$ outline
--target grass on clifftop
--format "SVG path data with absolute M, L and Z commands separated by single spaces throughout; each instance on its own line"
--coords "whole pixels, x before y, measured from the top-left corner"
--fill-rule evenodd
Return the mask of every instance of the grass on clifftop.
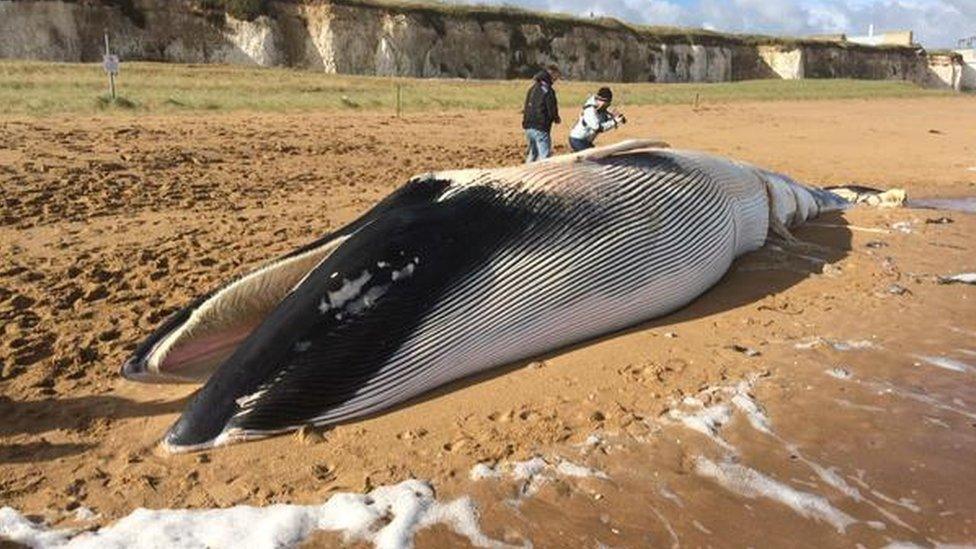
M 403 112 L 469 109 L 520 109 L 529 81 L 489 81 L 450 79 L 421 79 L 328 75 L 320 72 L 211 65 L 184 65 L 136 62 L 123 64 L 117 82 L 120 101 L 106 101 L 107 78 L 99 65 L 12 61 L 0 61 L 0 115 L 37 115 L 115 113 L 133 115 L 150 113 L 173 114 L 206 111 L 259 111 L 284 112 L 344 109 L 393 112 L 396 104 L 395 85 L 402 86 Z M 691 104 L 698 95 L 702 104 L 742 101 L 805 100 L 890 97 L 940 96 L 952 94 L 897 81 L 837 80 L 760 80 L 730 83 L 704 84 L 612 84 L 617 105 Z M 600 85 L 595 83 L 562 81 L 557 85 L 561 104 L 573 109 Z

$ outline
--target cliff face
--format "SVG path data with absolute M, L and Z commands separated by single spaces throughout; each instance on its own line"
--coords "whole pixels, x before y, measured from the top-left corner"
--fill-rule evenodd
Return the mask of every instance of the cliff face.
M 961 89 L 972 91 L 976 91 L 976 49 L 971 48 L 964 50 L 956 50 L 960 57 L 959 74 L 959 80 Z
M 544 64 L 556 63 L 571 78 L 614 81 L 704 82 L 730 80 L 730 48 L 683 44 L 656 44 L 633 33 L 585 26 L 553 28 L 540 24 L 396 13 L 355 7 L 320 5 L 316 6 L 287 6 L 288 11 L 304 16 L 318 53 L 294 60 L 294 64 L 343 73 L 436 77 L 507 78 L 529 76 Z
M 56 1 L 0 1 L 0 57 L 73 62 L 101 61 L 104 45 L 102 37 L 106 30 L 110 35 L 113 52 L 118 53 L 123 60 L 151 60 L 185 62 L 222 62 L 236 64 L 276 65 L 280 59 L 272 37 L 275 33 L 273 26 L 258 22 L 250 23 L 228 19 L 217 24 L 206 18 L 165 2 L 147 3 L 139 6 L 140 20 L 136 21 L 116 7 Z
M 924 55 L 912 49 L 849 48 L 833 44 L 751 45 L 732 38 L 712 37 L 695 45 L 684 36 L 661 36 L 624 27 L 483 12 L 438 13 L 430 9 L 396 9 L 364 5 L 273 3 L 270 15 L 247 21 L 195 10 L 188 4 L 163 0 L 134 0 L 127 10 L 101 3 L 0 0 L 0 57 L 74 61 L 100 61 L 103 31 L 109 31 L 114 49 L 124 60 L 150 60 L 192 63 L 221 63 L 304 67 L 333 73 L 498 79 L 530 76 L 540 65 L 557 64 L 569 78 L 601 81 L 652 82 L 711 82 L 763 78 L 819 78 L 842 77 L 924 81 L 928 70 Z

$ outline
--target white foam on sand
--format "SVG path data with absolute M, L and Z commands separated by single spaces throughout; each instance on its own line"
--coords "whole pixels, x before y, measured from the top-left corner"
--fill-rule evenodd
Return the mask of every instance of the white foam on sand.
M 976 371 L 976 368 L 964 362 L 947 357 L 938 356 L 914 355 L 919 359 L 931 365 L 944 369 L 952 371 L 964 373 L 970 371 Z
M 836 341 L 816 336 L 796 343 L 793 345 L 795 349 L 802 350 L 808 350 L 822 345 L 826 345 L 837 351 L 844 352 L 857 350 L 874 349 L 882 348 L 874 342 L 867 340 L 856 340 Z
M 948 326 L 949 330 L 953 331 L 953 332 L 972 336 L 976 336 L 976 331 L 960 328 L 956 326 Z
M 425 482 L 412 479 L 395 485 L 380 487 L 367 494 L 339 493 L 319 506 L 275 505 L 264 507 L 239 506 L 222 509 L 198 510 L 157 510 L 139 509 L 113 524 L 95 531 L 76 534 L 70 530 L 56 530 L 32 523 L 10 507 L 0 508 L 0 537 L 35 548 L 101 549 L 109 548 L 282 547 L 296 545 L 318 530 L 340 532 L 347 542 L 366 541 L 381 549 L 412 548 L 415 532 L 436 524 L 443 524 L 478 547 L 508 547 L 504 543 L 488 538 L 479 529 L 476 507 L 469 498 L 460 498 L 447 503 L 437 501 L 431 486 Z
M 537 456 L 528 460 L 520 462 L 515 462 L 510 465 L 511 476 L 517 480 L 530 480 L 534 477 L 539 475 L 549 468 L 549 464 L 542 458 Z
M 733 447 L 720 436 L 720 429 L 731 420 L 732 414 L 731 409 L 726 404 L 719 404 L 707 407 L 699 407 L 700 403 L 693 411 L 678 409 L 673 409 L 668 412 L 668 418 L 692 430 L 703 434 L 723 448 L 730 451 L 734 451 Z M 690 402 L 686 399 L 684 405 L 689 406 Z
M 476 464 L 469 472 L 469 477 L 473 480 L 496 479 L 503 477 L 503 471 L 507 471 L 509 477 L 514 480 L 527 482 L 526 496 L 535 492 L 541 483 L 551 479 L 555 475 L 574 478 L 597 478 L 605 480 L 610 479 L 609 475 L 600 470 L 577 464 L 561 457 L 555 466 L 542 457 L 536 456 L 528 460 L 504 463 L 493 466 L 483 463 Z
M 72 530 L 52 530 L 32 522 L 11 507 L 1 507 L 0 512 L 0 540 L 8 540 L 35 548 L 58 547 L 66 544 L 71 534 Z
M 80 506 L 75 510 L 73 519 L 80 522 L 89 522 L 95 520 L 101 516 L 95 513 L 89 508 L 84 506 Z
M 514 479 L 523 482 L 520 489 L 520 495 L 526 497 L 530 497 L 536 494 L 544 483 L 552 479 L 545 471 L 550 467 L 548 463 L 540 457 L 536 456 L 528 460 L 509 464 L 509 474 Z
M 610 477 L 602 471 L 576 464 L 566 460 L 562 460 L 555 469 L 557 473 L 563 476 L 578 478 L 587 478 L 592 477 L 606 480 Z
M 880 499 L 889 503 L 903 507 L 915 513 L 920 513 L 922 509 L 915 502 L 915 500 L 908 498 L 895 499 L 890 497 L 879 491 L 871 489 L 871 493 Z
M 752 427 L 761 432 L 768 434 L 773 434 L 772 429 L 772 423 L 765 411 L 752 397 L 749 393 L 752 387 L 748 382 L 743 381 L 738 384 L 732 397 L 732 402 L 738 410 L 744 414 Z
M 585 440 L 583 444 L 586 447 L 591 447 L 589 448 L 600 446 L 603 444 L 603 438 L 599 434 L 595 433 L 588 436 Z
M 847 341 L 828 341 L 829 345 L 836 350 L 841 351 L 861 350 L 874 348 L 877 346 L 869 340 L 849 340 Z
M 954 412 L 970 419 L 976 419 L 976 413 L 971 412 L 963 408 L 950 405 L 943 402 L 938 398 L 925 394 L 909 390 L 902 389 L 887 382 L 865 382 L 865 384 L 875 390 L 880 394 L 890 394 L 923 403 L 939 409 Z
M 852 402 L 845 399 L 835 398 L 833 401 L 843 406 L 848 408 L 878 413 L 888 412 L 888 409 L 878 406 L 866 405 Z
M 795 445 L 786 442 L 787 449 L 814 472 L 822 481 L 847 497 L 857 502 L 864 502 L 872 507 L 888 520 L 915 533 L 916 529 L 903 521 L 895 514 L 875 502 L 863 497 L 860 491 L 846 482 L 836 471 L 834 467 L 825 467 L 805 457 Z M 869 526 L 876 529 L 885 529 L 885 523 L 874 521 L 865 521 Z
M 857 382 L 875 391 L 880 395 L 893 395 L 929 405 L 935 408 L 955 413 L 971 419 L 976 419 L 976 414 L 965 409 L 965 404 L 960 402 L 954 402 L 955 406 L 947 404 L 938 398 L 912 390 L 903 389 L 885 381 L 861 380 Z M 835 399 L 836 402 L 849 407 L 863 409 L 870 411 L 884 411 L 884 408 L 856 404 L 840 399 Z M 852 378 L 840 378 L 846 380 L 853 379 Z M 829 375 L 837 376 L 828 371 Z
M 699 475 L 714 480 L 722 487 L 739 495 L 752 499 L 759 497 L 767 498 L 787 506 L 803 517 L 830 523 L 839 533 L 844 533 L 849 526 L 860 521 L 831 505 L 824 497 L 795 489 L 746 466 L 728 462 L 717 463 L 699 455 L 695 462 L 695 470 Z
M 469 471 L 469 478 L 475 481 L 493 478 L 498 478 L 502 475 L 496 468 L 484 463 L 478 463 Z
M 519 491 L 520 497 L 533 497 L 545 483 L 551 481 L 556 476 L 575 478 L 597 478 L 603 480 L 610 480 L 609 475 L 599 470 L 577 464 L 562 458 L 558 458 L 558 463 L 554 465 L 540 456 L 535 456 L 525 461 L 501 463 L 491 466 L 485 463 L 476 464 L 469 472 L 469 478 L 474 481 L 502 478 L 506 472 L 508 477 L 521 483 Z M 519 500 L 512 500 L 513 504 L 517 505 Z
M 680 508 L 684 508 L 684 504 L 681 498 L 669 488 L 665 485 L 663 485 L 659 488 L 658 492 L 661 496 L 670 501 L 676 505 Z
M 741 381 L 737 385 L 707 390 L 703 392 L 711 395 L 720 394 L 730 397 L 731 406 L 723 401 L 706 407 L 701 398 L 688 396 L 681 401 L 679 406 L 668 411 L 667 419 L 706 436 L 724 449 L 734 453 L 735 449 L 719 433 L 733 418 L 733 407 L 745 416 L 747 420 L 754 429 L 767 434 L 772 434 L 772 424 L 764 409 L 749 395 L 753 385 L 752 381 Z
M 657 517 L 665 527 L 672 541 L 671 548 L 676 549 L 680 548 L 680 543 L 679 538 L 671 523 L 667 519 L 660 511 L 651 506 L 651 510 Z
M 822 344 L 823 340 L 817 336 L 813 338 L 806 339 L 803 341 L 801 341 L 794 344 L 794 348 L 798 350 L 806 350 L 814 348 Z
M 705 407 L 701 397 L 686 397 L 680 402 L 683 408 L 698 408 L 694 414 L 677 408 L 669 413 L 669 419 L 679 419 L 682 426 L 703 433 L 728 452 L 725 465 L 718 465 L 704 457 L 695 458 L 703 461 L 699 473 L 710 478 L 716 479 L 725 488 L 748 497 L 753 497 L 757 494 L 779 501 L 789 506 L 805 517 L 829 522 L 841 531 L 850 523 L 862 522 L 874 529 L 885 529 L 887 524 L 877 521 L 861 521 L 830 506 L 825 497 L 813 492 L 802 492 L 772 479 L 755 470 L 740 464 L 735 458 L 736 452 L 721 436 L 721 428 L 731 421 L 732 412 L 724 403 Z M 754 382 L 743 381 L 733 386 L 706 390 L 702 394 L 720 394 L 731 395 L 731 402 L 737 412 L 744 414 L 752 428 L 771 437 L 783 445 L 794 459 L 798 460 L 814 472 L 821 482 L 853 501 L 869 505 L 877 510 L 887 520 L 914 532 L 916 530 L 879 504 L 867 498 L 856 488 L 847 483 L 836 468 L 823 466 L 803 455 L 799 447 L 780 437 L 773 429 L 772 422 L 763 408 L 750 394 Z M 848 372 L 846 376 L 827 370 L 828 374 L 847 380 L 852 377 Z M 816 490 L 819 485 L 800 481 Z
M 897 222 L 890 225 L 891 229 L 899 231 L 906 234 L 910 234 L 913 232 L 912 225 L 911 221 L 900 221 L 902 222 Z
M 853 377 L 850 371 L 844 368 L 838 367 L 825 370 L 825 374 L 826 373 L 832 377 L 843 380 L 848 380 Z
M 817 463 L 806 458 L 795 445 L 787 444 L 787 449 L 803 463 L 809 467 L 823 482 L 837 490 L 852 499 L 859 502 L 863 499 L 861 493 L 855 488 L 851 486 L 839 476 L 834 468 L 824 467 Z

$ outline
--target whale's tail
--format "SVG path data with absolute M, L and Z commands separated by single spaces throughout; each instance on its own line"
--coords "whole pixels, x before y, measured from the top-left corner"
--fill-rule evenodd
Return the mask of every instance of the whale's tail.
M 905 190 L 896 188 L 885 191 L 861 186 L 839 186 L 819 188 L 799 183 L 785 175 L 757 168 L 758 175 L 764 181 L 769 199 L 769 223 L 770 231 L 787 240 L 793 240 L 789 229 L 828 212 L 844 210 L 855 205 L 862 204 L 879 207 L 899 207 L 905 204 L 907 196 Z
M 789 229 L 828 212 L 841 211 L 851 206 L 851 203 L 840 196 L 829 191 L 802 184 L 785 175 L 759 168 L 754 168 L 757 175 L 764 183 L 768 199 L 769 217 L 769 231 L 788 241 L 794 240 Z

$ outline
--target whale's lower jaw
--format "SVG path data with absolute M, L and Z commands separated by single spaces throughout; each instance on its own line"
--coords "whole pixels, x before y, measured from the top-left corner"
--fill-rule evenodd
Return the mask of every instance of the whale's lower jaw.
M 761 247 L 772 224 L 793 225 L 834 206 L 831 201 L 783 176 L 701 153 L 616 146 L 612 154 L 590 156 L 574 162 L 548 162 L 496 170 L 466 171 L 454 182 L 447 173 L 416 178 L 359 220 L 303 271 L 293 270 L 293 285 L 275 300 L 260 322 L 219 365 L 163 440 L 164 449 L 174 452 L 195 451 L 290 431 L 305 425 L 331 425 L 381 411 L 451 381 L 597 337 L 673 311 L 698 297 L 725 274 L 735 257 Z M 171 356 L 174 361 L 223 348 L 205 339 L 187 338 Z M 220 295 L 234 295 L 248 303 L 246 285 L 217 292 L 218 300 L 201 309 L 220 310 Z

